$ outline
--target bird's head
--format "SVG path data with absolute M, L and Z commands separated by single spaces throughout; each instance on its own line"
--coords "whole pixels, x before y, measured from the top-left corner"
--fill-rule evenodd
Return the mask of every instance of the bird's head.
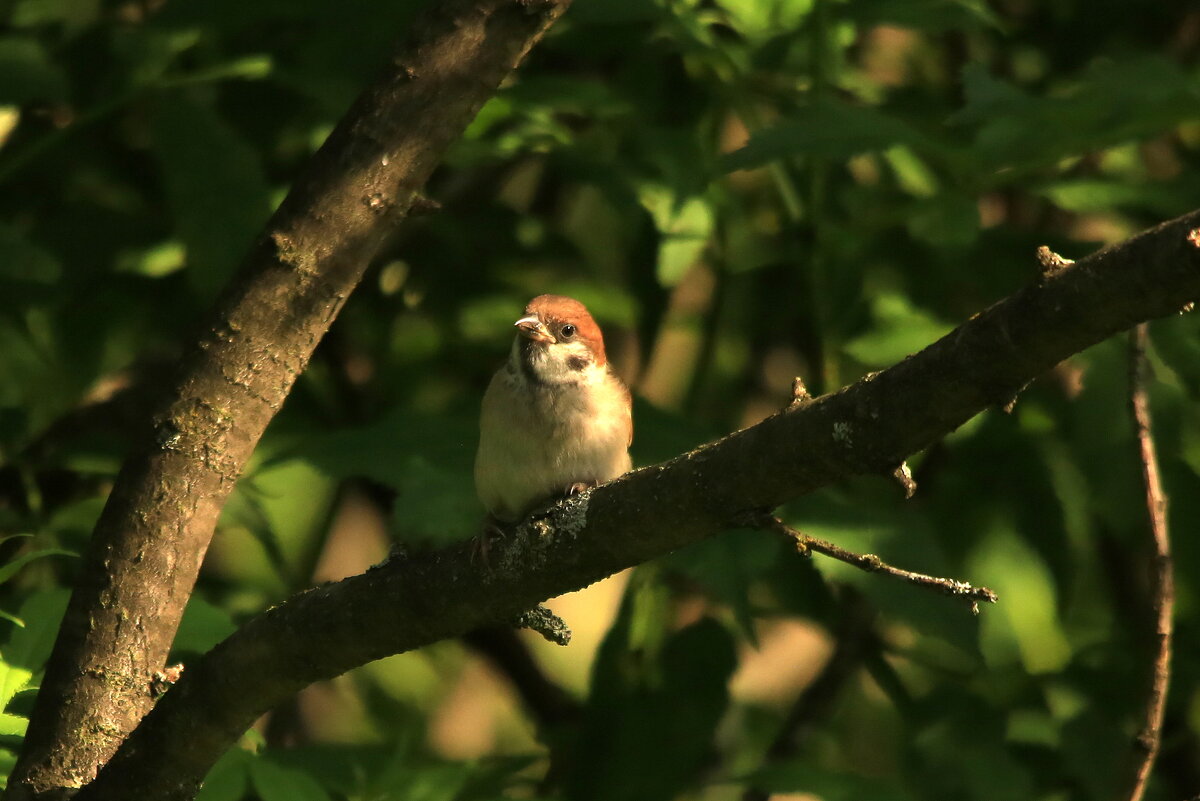
M 555 295 L 540 295 L 528 303 L 523 316 L 514 323 L 518 333 L 512 351 L 513 365 L 522 369 L 529 378 L 538 383 L 551 384 L 575 383 L 583 380 L 590 369 L 601 368 L 607 363 L 602 333 L 586 307 L 576 299 Z

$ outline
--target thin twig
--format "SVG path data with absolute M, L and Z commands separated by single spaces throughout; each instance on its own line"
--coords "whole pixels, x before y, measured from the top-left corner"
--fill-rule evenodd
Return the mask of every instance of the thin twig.
M 1152 601 L 1153 631 L 1156 648 L 1140 729 L 1134 743 L 1134 762 L 1127 790 L 1122 797 L 1131 801 L 1141 801 L 1159 750 L 1169 679 L 1173 624 L 1174 582 L 1167 524 L 1167 498 L 1162 488 L 1154 443 L 1152 438 L 1149 405 L 1145 383 L 1147 327 L 1144 322 L 1133 329 L 1130 336 L 1130 406 L 1140 457 L 1150 533 L 1155 548 L 1149 586 Z
M 790 527 L 774 515 L 763 515 L 756 522 L 759 527 L 774 531 L 795 541 L 797 550 L 804 556 L 814 551 L 839 560 L 868 572 L 881 573 L 967 601 L 973 614 L 978 614 L 980 601 L 995 603 L 998 599 L 997 593 L 986 587 L 978 587 L 955 579 L 938 577 L 910 571 L 887 564 L 875 554 L 861 554 L 847 550 L 827 541 L 810 536 Z
M 915 494 L 918 486 L 913 476 L 911 469 L 906 461 L 902 461 L 891 473 L 892 477 L 898 482 L 904 491 L 906 500 L 911 499 Z

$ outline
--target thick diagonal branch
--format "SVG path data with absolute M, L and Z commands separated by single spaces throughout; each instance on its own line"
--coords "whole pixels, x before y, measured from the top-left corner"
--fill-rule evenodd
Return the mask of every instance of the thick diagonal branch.
M 919 354 L 834 394 L 794 406 L 748 429 L 560 503 L 544 516 L 527 522 L 495 547 L 488 568 L 471 560 L 467 545 L 392 560 L 358 576 L 302 593 L 253 620 L 187 670 L 78 801 L 127 798 L 133 793 L 166 801 L 187 798 L 213 762 L 256 717 L 307 684 L 379 658 L 513 617 L 543 599 L 579 588 L 615 572 L 712 535 L 753 510 L 766 509 L 851 475 L 882 472 L 935 441 L 1069 356 L 1144 319 L 1173 313 L 1200 296 L 1200 252 L 1187 238 L 1200 224 L 1198 211 L 1063 268 L 979 314 Z
M 86 784 L 151 706 L 150 676 L 161 668 L 223 504 L 259 438 L 384 238 L 408 211 L 442 154 L 570 0 L 452 0 L 435 4 L 373 84 L 358 99 L 307 167 L 216 307 L 200 339 L 185 358 L 174 386 L 132 448 L 97 526 L 82 578 L 74 593 L 48 667 L 19 764 L 10 779 L 11 799 Z

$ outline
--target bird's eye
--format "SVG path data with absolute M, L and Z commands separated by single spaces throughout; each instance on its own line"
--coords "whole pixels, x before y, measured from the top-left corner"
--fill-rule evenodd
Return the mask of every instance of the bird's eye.
M 571 324 L 564 324 L 560 329 L 560 333 L 563 338 L 568 339 L 572 337 L 576 332 L 576 327 Z

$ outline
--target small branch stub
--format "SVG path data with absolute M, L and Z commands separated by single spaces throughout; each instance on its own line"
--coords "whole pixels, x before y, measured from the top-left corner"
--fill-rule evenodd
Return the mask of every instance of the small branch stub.
M 441 203 L 419 192 L 414 192 L 412 197 L 411 204 L 408 214 L 410 217 L 417 216 L 426 216 L 440 211 L 442 207 Z
M 572 637 L 572 632 L 563 619 L 543 605 L 539 604 L 533 608 L 517 616 L 513 621 L 512 625 L 517 628 L 526 628 L 536 632 L 549 642 L 562 646 L 568 645 Z
M 800 405 L 812 399 L 802 378 L 794 377 L 792 384 L 792 398 L 790 404 L 791 408 Z
M 918 486 L 913 477 L 912 472 L 906 461 L 902 461 L 899 466 L 892 471 L 892 475 L 904 490 L 906 500 L 911 499 L 915 494 Z
M 1053 251 L 1047 246 L 1043 245 L 1038 248 L 1036 253 L 1040 268 L 1040 279 L 1044 280 L 1058 273 L 1067 267 L 1076 263 L 1072 260 L 1066 259 Z
M 162 671 L 156 671 L 153 675 L 150 686 L 150 693 L 155 698 L 162 696 L 168 689 L 180 679 L 184 670 L 184 666 L 181 662 L 177 664 L 165 667 Z

